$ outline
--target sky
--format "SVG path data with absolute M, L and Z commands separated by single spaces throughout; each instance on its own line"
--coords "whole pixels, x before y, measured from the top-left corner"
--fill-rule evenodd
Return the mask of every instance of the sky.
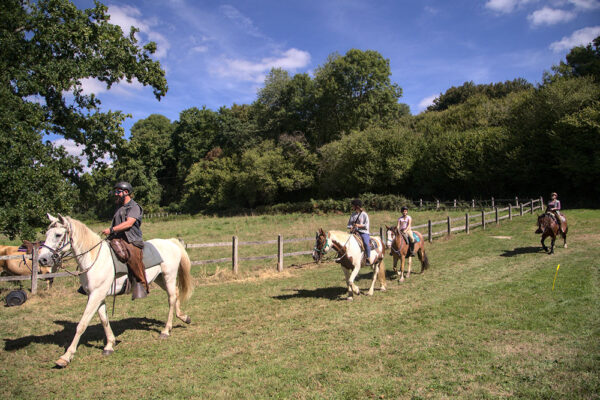
M 175 122 L 182 111 L 192 107 L 206 107 L 215 111 L 224 106 L 253 103 L 271 67 L 283 68 L 291 74 L 302 73 L 312 74 L 333 53 L 344 55 L 349 49 L 376 50 L 389 61 L 392 81 L 404 90 L 399 102 L 408 104 L 413 115 L 420 113 L 438 96 L 453 86 L 459 86 L 468 81 L 485 84 L 523 78 L 533 84 L 541 82 L 543 73 L 563 60 L 572 47 L 589 43 L 600 34 L 600 0 L 294 0 L 197 1 L 193 0 L 114 0 L 102 2 L 109 7 L 110 21 L 128 33 L 131 25 L 141 29 L 137 36 L 141 45 L 153 40 L 158 47 L 153 59 L 159 60 L 166 73 L 169 90 L 164 98 L 156 101 L 151 89 L 136 82 L 116 85 L 109 91 L 95 80 L 82 81 L 84 92 L 94 92 L 102 101 L 102 110 L 120 110 L 133 116 L 123 124 L 128 138 L 131 125 L 157 112 Z M 92 0 L 74 0 L 78 8 L 92 8 Z

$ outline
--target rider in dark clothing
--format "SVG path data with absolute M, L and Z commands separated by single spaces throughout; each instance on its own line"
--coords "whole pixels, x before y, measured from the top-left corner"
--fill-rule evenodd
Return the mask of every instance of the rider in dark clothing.
M 113 218 L 111 227 L 102 232 L 112 240 L 120 238 L 129 252 L 130 256 L 127 261 L 127 265 L 130 272 L 135 278 L 136 282 L 133 286 L 132 297 L 134 299 L 146 297 L 149 292 L 149 288 L 145 274 L 145 269 L 143 263 L 143 243 L 141 227 L 143 211 L 140 205 L 135 202 L 131 197 L 133 190 L 132 186 L 127 182 L 119 182 L 114 186 L 117 206 L 119 206 L 116 211 Z

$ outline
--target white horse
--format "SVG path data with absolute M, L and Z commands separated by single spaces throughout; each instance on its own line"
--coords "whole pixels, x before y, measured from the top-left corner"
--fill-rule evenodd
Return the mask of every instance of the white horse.
M 365 265 L 363 261 L 363 251 L 355 236 L 345 232 L 337 231 L 324 232 L 321 228 L 316 236 L 315 247 L 313 251 L 313 258 L 316 262 L 320 261 L 321 257 L 331 249 L 334 249 L 338 254 L 336 262 L 340 263 L 346 279 L 348 296 L 346 300 L 353 300 L 353 294 L 360 295 L 360 289 L 355 285 L 354 281 L 357 276 L 361 266 Z M 369 261 L 373 270 L 373 279 L 368 294 L 369 296 L 373 295 L 376 280 L 379 279 L 382 292 L 386 290 L 385 279 L 385 268 L 383 260 L 384 254 L 384 248 L 381 240 L 377 237 L 370 238 L 375 241 L 377 246 L 371 252 Z
M 125 283 L 127 275 L 119 277 L 115 280 L 115 269 L 108 242 L 104 240 L 78 220 L 60 215 L 56 218 L 48 214 L 51 222 L 47 230 L 45 242 L 39 253 L 39 262 L 43 265 L 56 264 L 69 250 L 77 261 L 81 285 L 88 294 L 88 301 L 83 315 L 77 326 L 76 333 L 68 349 L 55 363 L 60 367 L 66 367 L 72 360 L 81 336 L 86 329 L 96 311 L 97 311 L 106 335 L 107 343 L 103 350 L 103 355 L 111 355 L 114 351 L 115 337 L 108 322 L 105 299 L 109 295 L 121 292 Z M 166 326 L 159 337 L 168 338 L 172 327 L 174 309 L 178 318 L 189 325 L 191 321 L 190 317 L 181 313 L 180 302 L 188 299 L 192 292 L 192 284 L 190 272 L 191 264 L 186 251 L 178 239 L 154 239 L 149 241 L 159 252 L 163 261 L 160 265 L 146 269 L 146 276 L 149 283 L 155 280 L 158 285 L 168 292 L 169 310 Z

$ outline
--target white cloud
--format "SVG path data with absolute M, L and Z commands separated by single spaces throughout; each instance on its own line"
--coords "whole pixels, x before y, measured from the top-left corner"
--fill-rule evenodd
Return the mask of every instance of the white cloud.
M 271 68 L 280 68 L 293 71 L 299 68 L 305 67 L 310 61 L 310 53 L 293 48 L 282 53 L 281 57 L 273 57 L 263 58 L 259 63 L 241 59 L 224 59 L 216 66 L 212 67 L 212 72 L 222 77 L 228 77 L 243 81 L 249 81 L 257 83 L 262 83 L 266 75 Z
M 485 7 L 495 12 L 506 14 L 513 12 L 516 9 L 522 6 L 537 0 L 488 0 L 485 5 Z
M 88 95 L 93 93 L 97 95 L 103 92 L 107 92 L 106 84 L 102 82 L 95 78 L 85 78 L 81 80 L 81 87 L 84 94 Z M 133 78 L 131 84 L 125 80 L 123 80 L 118 83 L 113 85 L 111 89 L 112 92 L 125 95 L 131 94 L 132 90 L 138 91 L 143 89 L 143 85 L 135 78 Z
M 432 95 L 421 100 L 418 105 L 419 109 L 419 111 L 426 109 L 428 106 L 432 105 L 434 101 L 440 95 Z
M 574 47 L 583 45 L 584 46 L 592 42 L 594 38 L 600 35 L 600 26 L 595 26 L 593 27 L 587 27 L 576 31 L 568 37 L 563 37 L 560 41 L 554 42 L 549 46 L 554 52 L 559 52 L 565 50 L 569 50 Z
M 559 23 L 567 22 L 573 20 L 577 14 L 573 12 L 558 9 L 554 9 L 547 7 L 535 11 L 527 17 L 528 19 L 533 26 L 546 25 L 553 25 Z
M 575 6 L 577 8 L 583 10 L 590 10 L 600 8 L 600 1 L 598 0 L 569 0 L 569 2 Z
M 84 146 L 76 143 L 72 140 L 63 138 L 52 141 L 52 145 L 55 147 L 64 147 L 66 152 L 70 155 L 75 157 L 79 159 L 82 166 L 84 165 L 83 172 L 90 172 L 90 168 L 88 167 L 87 158 L 83 154 Z M 102 161 L 109 165 L 112 164 L 112 159 L 106 154 L 102 159 Z
M 165 58 L 170 47 L 169 41 L 161 34 L 153 30 L 152 27 L 155 23 L 141 19 L 141 12 L 138 8 L 130 6 L 122 6 L 110 5 L 108 11 L 111 23 L 119 26 L 125 35 L 129 35 L 130 30 L 132 26 L 138 28 L 140 32 L 146 36 L 149 41 L 154 41 L 157 45 L 157 49 L 154 54 L 157 58 L 161 59 Z
M 230 5 L 224 5 L 220 7 L 220 9 L 226 17 L 233 21 L 237 26 L 242 28 L 245 32 L 253 36 L 263 38 L 264 36 L 260 31 L 255 25 L 251 19 L 242 14 L 239 10 L 234 7 Z

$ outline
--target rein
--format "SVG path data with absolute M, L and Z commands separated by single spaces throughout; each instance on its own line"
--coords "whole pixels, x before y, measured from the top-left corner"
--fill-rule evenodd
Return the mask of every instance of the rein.
M 67 232 L 59 244 L 59 247 L 56 249 L 51 248 L 44 243 L 39 247 L 44 247 L 52 252 L 52 258 L 55 263 L 60 262 L 60 264 L 56 269 L 63 269 L 68 273 L 73 276 L 78 276 L 82 274 L 86 273 L 94 266 L 97 261 L 99 257 L 100 251 L 102 245 L 105 240 L 101 240 L 96 244 L 89 249 L 77 255 L 72 249 L 72 242 L 71 233 L 69 229 L 67 229 Z M 62 250 L 69 245 L 71 245 L 71 249 L 69 252 L 73 254 L 69 259 L 77 259 L 82 256 L 90 252 L 97 247 L 100 246 L 100 248 L 97 254 L 95 259 L 90 266 L 84 269 L 74 272 L 72 272 L 63 267 L 63 262 L 66 258 L 69 253 L 61 254 Z M 80 269 L 79 262 L 77 268 Z M 64 241 L 64 244 L 61 243 Z

